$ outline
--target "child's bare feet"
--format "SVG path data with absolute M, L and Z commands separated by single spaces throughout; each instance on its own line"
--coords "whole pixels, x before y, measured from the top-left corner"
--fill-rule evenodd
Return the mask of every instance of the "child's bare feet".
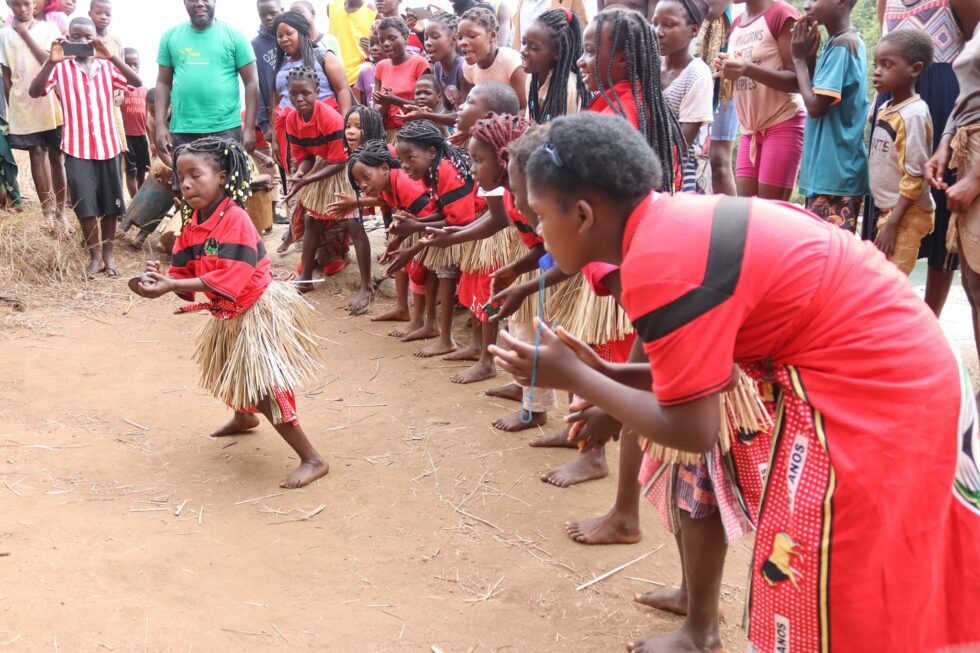
M 259 426 L 260 420 L 256 415 L 248 413 L 240 413 L 236 412 L 230 421 L 218 429 L 210 433 L 211 437 L 222 437 L 242 433 L 254 429 Z
M 516 412 L 498 419 L 493 424 L 494 428 L 507 432 L 518 432 L 524 430 L 544 426 L 547 422 L 547 413 L 532 413 L 530 421 L 525 423 L 526 414 L 522 409 Z
M 688 610 L 688 603 L 687 592 L 683 588 L 673 587 L 664 587 L 646 593 L 638 594 L 634 597 L 635 601 L 646 606 L 686 617 Z
M 567 426 L 560 431 L 547 435 L 543 435 L 536 438 L 528 444 L 532 447 L 543 447 L 577 448 L 576 445 L 568 440 L 569 432 L 569 427 Z
M 374 322 L 383 321 L 389 321 L 406 322 L 410 321 L 411 317 L 407 309 L 399 309 L 397 308 L 375 316 L 373 316 L 369 319 Z
M 572 460 L 539 476 L 542 481 L 563 488 L 589 481 L 607 477 L 609 472 L 604 453 L 590 452 L 578 455 Z
M 481 352 L 480 348 L 471 345 L 463 348 L 443 357 L 443 360 L 455 362 L 458 361 L 478 361 L 480 357 Z
M 608 514 L 598 517 L 588 518 L 573 522 L 565 523 L 566 531 L 571 538 L 578 543 L 594 545 L 607 544 L 632 544 L 640 541 L 642 537 L 637 519 L 628 517 L 619 512 L 614 508 Z
M 95 278 L 95 275 L 102 271 L 103 267 L 103 262 L 100 255 L 91 258 L 85 269 L 83 276 L 83 280 L 90 280 Z
M 724 648 L 718 634 L 699 641 L 683 628 L 679 631 L 666 635 L 633 642 L 627 646 L 628 653 L 724 653 Z
M 420 327 L 412 330 L 401 337 L 404 342 L 409 342 L 426 339 L 438 338 L 441 335 L 439 329 L 433 326 L 428 326 L 424 325 Z
M 509 383 L 509 384 L 488 390 L 484 393 L 488 396 L 520 402 L 523 398 L 523 390 L 521 386 L 515 383 Z
M 456 350 L 456 346 L 455 342 L 451 340 L 447 343 L 444 339 L 440 339 L 415 353 L 415 356 L 421 358 L 428 358 L 443 355 L 452 352 Z
M 458 384 L 468 384 L 494 378 L 497 374 L 494 362 L 492 359 L 486 361 L 480 361 L 463 371 L 451 377 L 451 382 Z M 452 360 L 447 355 L 443 360 Z
M 317 458 L 312 460 L 302 462 L 292 473 L 287 479 L 280 484 L 280 487 L 287 489 L 294 489 L 303 487 L 324 476 L 329 472 L 329 465 L 321 459 Z
M 346 308 L 351 315 L 360 315 L 366 312 L 373 298 L 374 294 L 372 289 L 362 287 L 356 296 L 349 303 Z

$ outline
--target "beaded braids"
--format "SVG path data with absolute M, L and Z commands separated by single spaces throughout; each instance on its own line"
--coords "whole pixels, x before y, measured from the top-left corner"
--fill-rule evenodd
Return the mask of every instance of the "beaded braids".
M 429 171 L 430 187 L 434 189 L 438 188 L 438 169 L 441 162 L 444 158 L 451 162 L 465 182 L 472 182 L 471 160 L 467 151 L 453 146 L 434 123 L 428 120 L 417 120 L 408 123 L 399 130 L 397 140 L 407 142 L 424 149 L 433 148 L 436 152 Z
M 507 182 L 507 168 L 510 158 L 509 146 L 526 132 L 532 123 L 523 117 L 503 114 L 490 114 L 489 116 L 476 122 L 470 131 L 470 137 L 485 143 L 495 150 L 501 171 L 498 177 L 498 182 L 503 183 Z
M 609 24 L 612 28 L 606 71 L 597 71 L 596 79 L 599 93 L 619 116 L 625 117 L 625 110 L 619 98 L 613 90 L 606 87 L 605 80 L 611 80 L 615 53 L 624 52 L 627 68 L 627 79 L 638 114 L 638 128 L 657 156 L 663 167 L 663 178 L 660 190 L 671 192 L 674 186 L 674 168 L 675 152 L 685 151 L 687 147 L 676 118 L 664 102 L 662 91 L 660 62 L 661 58 L 659 43 L 652 28 L 643 15 L 633 10 L 612 7 L 597 14 L 594 20 L 596 52 L 600 52 L 600 44 L 604 26 Z
M 343 143 L 346 151 L 350 152 L 351 150 L 346 134 L 346 126 L 351 115 L 355 113 L 359 115 L 362 134 L 361 143 L 362 145 L 374 140 L 385 140 L 386 136 L 383 124 L 383 117 L 378 111 L 368 106 L 354 104 L 347 112 L 344 117 L 344 122 L 345 128 L 343 138 Z
M 391 152 L 387 143 L 384 139 L 374 139 L 365 142 L 350 154 L 347 164 L 347 173 L 349 181 L 359 197 L 361 193 L 359 185 L 355 179 L 353 172 L 354 164 L 360 163 L 368 167 L 375 168 L 384 164 L 391 168 L 401 168 L 400 162 Z
M 575 77 L 580 109 L 586 108 L 588 94 L 577 62 L 583 51 L 582 31 L 578 17 L 574 12 L 564 8 L 545 11 L 535 21 L 543 26 L 548 32 L 552 46 L 557 56 L 551 75 L 548 92 L 543 102 L 539 104 L 538 100 L 541 81 L 537 74 L 532 74 L 530 80 L 528 108 L 530 118 L 537 123 L 547 122 L 567 112 L 568 79 L 571 75 Z
M 176 174 L 178 159 L 185 154 L 197 154 L 211 158 L 219 170 L 227 172 L 227 180 L 223 190 L 226 196 L 231 197 L 241 208 L 245 208 L 251 196 L 251 167 L 250 158 L 239 142 L 208 136 L 178 147 L 174 150 L 173 157 L 174 170 Z

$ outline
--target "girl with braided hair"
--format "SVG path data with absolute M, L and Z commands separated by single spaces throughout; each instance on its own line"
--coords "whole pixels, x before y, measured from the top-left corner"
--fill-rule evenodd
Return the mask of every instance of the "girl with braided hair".
M 464 58 L 459 54 L 457 34 L 459 19 L 455 14 L 440 12 L 428 19 L 425 29 L 425 49 L 432 64 L 433 72 L 441 87 L 451 109 L 457 110 L 466 98 L 462 92 L 464 84 L 463 72 Z M 452 122 L 443 123 L 450 127 L 456 121 L 453 115 Z
M 249 197 L 250 161 L 244 149 L 237 142 L 209 137 L 178 147 L 173 154 L 174 169 L 185 201 L 190 210 L 174 248 L 171 264 L 165 276 L 160 261 L 148 261 L 144 276 L 130 280 L 130 288 L 142 297 L 155 298 L 171 292 L 192 303 L 197 293 L 203 293 L 207 301 L 182 307 L 183 314 L 207 309 L 214 318 L 202 323 L 195 333 L 195 358 L 201 368 L 201 385 L 235 411 L 231 420 L 211 436 L 226 436 L 258 428 L 259 421 L 255 414 L 261 412 L 301 459 L 300 465 L 279 486 L 298 489 L 328 473 L 328 466 L 299 426 L 293 389 L 316 379 L 318 341 L 312 321 L 313 311 L 290 284 L 273 281 L 270 262 L 261 238 L 244 208 Z
M 412 180 L 401 168 L 400 163 L 384 140 L 370 140 L 354 151 L 348 160 L 347 173 L 351 184 L 357 193 L 357 200 L 364 206 L 379 206 L 389 213 L 394 210 L 421 217 L 429 216 L 434 210 L 428 193 L 421 181 Z M 372 321 L 407 321 L 404 326 L 393 329 L 389 334 L 406 342 L 437 337 L 439 333 L 436 323 L 436 307 L 437 279 L 436 274 L 414 259 L 407 263 L 405 270 L 395 272 L 396 308 L 388 313 L 373 317 Z M 388 247 L 388 253 L 401 246 L 403 239 L 394 237 Z M 408 300 L 409 290 L 414 295 L 413 312 L 409 315 Z
M 316 99 L 317 89 L 309 68 L 299 67 L 289 73 L 289 92 L 294 108 L 286 123 L 286 132 L 291 154 L 296 163 L 296 171 L 288 180 L 292 188 L 286 198 L 296 197 L 297 202 L 296 214 L 306 222 L 301 263 L 301 280 L 311 282 L 315 267 L 322 267 L 325 275 L 334 274 L 347 266 L 350 240 L 354 240 L 362 286 L 346 309 L 353 314 L 361 314 L 366 310 L 373 296 L 373 285 L 371 277 L 370 245 L 360 215 L 331 215 L 330 208 L 337 195 L 351 190 L 345 174 L 347 154 L 343 146 L 344 124 L 340 115 L 327 103 Z M 325 240 L 329 259 L 318 261 L 318 250 L 324 246 Z M 310 289 L 308 285 L 303 287 L 303 293 Z
M 574 114 L 585 108 L 588 94 L 578 67 L 578 60 L 582 53 L 582 32 L 578 17 L 570 9 L 562 8 L 544 12 L 529 25 L 524 35 L 521 53 L 523 70 L 528 74 L 528 92 L 527 118 L 537 123 L 547 122 L 561 115 Z
M 471 171 L 471 160 L 467 152 L 451 145 L 436 125 L 429 120 L 408 122 L 399 132 L 395 149 L 403 170 L 411 179 L 422 182 L 432 197 L 435 211 L 422 219 L 402 213 L 396 214 L 388 233 L 394 236 L 407 239 L 425 231 L 427 227 L 463 227 L 473 222 L 486 211 L 486 201 L 478 195 L 478 188 Z M 435 271 L 438 279 L 438 298 L 442 308 L 439 320 L 439 335 L 435 342 L 415 354 L 421 358 L 449 354 L 448 360 L 476 360 L 483 348 L 481 342 L 474 342 L 472 346 L 453 355 L 457 347 L 452 335 L 452 322 L 456 282 L 465 252 L 460 245 L 426 247 L 421 241 L 406 246 L 394 253 L 388 274 L 401 269 L 414 257 L 424 252 L 424 262 L 427 268 Z M 472 255 L 467 257 L 467 274 L 478 274 L 487 261 Z M 460 303 L 468 307 L 474 307 L 475 296 L 471 293 L 460 297 Z
M 465 11 L 460 18 L 458 32 L 460 50 L 465 60 L 463 72 L 465 83 L 464 96 L 478 83 L 490 81 L 509 85 L 518 96 L 521 110 L 527 106 L 526 85 L 526 75 L 522 67 L 520 54 L 514 49 L 498 44 L 497 37 L 498 24 L 494 12 L 484 7 L 477 6 Z
M 684 139 L 676 119 L 664 101 L 661 79 L 661 57 L 658 41 L 643 15 L 635 11 L 618 7 L 611 7 L 599 13 L 583 33 L 584 51 L 578 62 L 587 90 L 597 94 L 589 107 L 589 111 L 623 117 L 641 132 L 662 163 L 664 170 L 662 190 L 673 190 L 681 176 L 674 171 L 678 159 L 676 153 L 684 150 Z
M 416 81 L 423 75 L 429 73 L 429 62 L 421 56 L 409 54 L 406 49 L 406 40 L 410 31 L 405 22 L 399 17 L 389 17 L 381 20 L 377 30 L 379 39 L 386 58 L 378 62 L 375 69 L 375 85 L 372 98 L 379 111 L 384 115 L 384 123 L 389 142 L 393 143 L 395 135 L 405 122 L 401 114 L 402 108 L 414 102 Z

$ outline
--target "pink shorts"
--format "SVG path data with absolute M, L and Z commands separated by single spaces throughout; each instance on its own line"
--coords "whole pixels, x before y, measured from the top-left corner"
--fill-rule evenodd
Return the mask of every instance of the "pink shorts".
M 736 177 L 755 179 L 761 184 L 792 190 L 796 183 L 803 154 L 804 138 L 805 114 L 801 113 L 790 119 L 755 134 L 757 151 L 756 160 L 753 165 L 750 155 L 753 134 L 742 134 L 739 143 L 736 166 Z

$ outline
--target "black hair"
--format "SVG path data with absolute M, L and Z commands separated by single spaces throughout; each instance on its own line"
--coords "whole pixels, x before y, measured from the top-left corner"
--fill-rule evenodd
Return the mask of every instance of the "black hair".
M 430 168 L 429 174 L 431 188 L 438 188 L 438 169 L 441 162 L 444 158 L 451 162 L 465 182 L 470 183 L 473 179 L 471 168 L 471 160 L 467 151 L 453 146 L 434 123 L 428 120 L 417 120 L 408 123 L 400 129 L 397 135 L 397 139 L 417 146 L 424 149 L 431 148 L 435 149 L 436 153 Z
M 455 35 L 458 31 L 459 17 L 455 14 L 444 12 L 438 12 L 428 19 L 428 23 L 430 24 L 434 22 L 444 26 L 451 34 Z
M 431 83 L 437 93 L 442 94 L 444 91 L 441 84 L 439 79 L 435 75 L 430 73 L 426 73 L 418 77 L 416 84 L 423 81 Z
M 685 11 L 687 21 L 689 25 L 695 25 L 699 26 L 703 23 L 708 12 L 709 8 L 705 0 L 663 0 L 668 2 L 671 1 L 678 3 Z
M 77 25 L 84 25 L 92 27 L 93 29 L 97 29 L 94 23 L 88 16 L 79 16 L 72 19 L 69 24 L 69 29 Z
M 593 191 L 609 197 L 611 202 L 633 206 L 661 184 L 661 167 L 657 157 L 640 133 L 621 117 L 585 112 L 574 116 L 562 117 L 552 122 L 546 143 L 536 149 L 529 159 L 526 171 L 529 186 L 544 186 L 566 197 L 580 197 L 584 191 Z M 629 162 L 629 165 L 611 165 L 612 162 Z
M 376 30 L 379 35 L 382 30 L 389 29 L 396 29 L 403 37 L 407 37 L 410 33 L 410 29 L 405 21 L 399 16 L 393 17 L 386 17 L 380 20 Z
M 544 100 L 539 104 L 538 99 L 541 80 L 537 73 L 531 74 L 528 103 L 528 116 L 536 123 L 546 122 L 567 112 L 568 81 L 571 76 L 575 77 L 580 109 L 585 109 L 588 94 L 577 62 L 582 53 L 582 30 L 577 15 L 569 9 L 561 8 L 545 12 L 533 21 L 540 24 L 548 31 L 551 44 L 557 56 L 551 75 L 548 91 Z
M 316 15 L 315 5 L 307 0 L 294 0 L 291 8 L 297 5 L 302 5 L 312 13 Z M 278 2 L 281 0 L 272 0 Z
M 287 74 L 287 90 L 290 83 L 297 82 L 311 83 L 317 90 L 319 86 L 319 79 L 315 69 L 304 65 L 290 69 Z
M 520 113 L 520 101 L 515 91 L 511 86 L 499 82 L 485 81 L 477 84 L 470 92 L 471 96 L 478 88 L 480 93 L 485 96 L 488 113 L 507 114 L 516 115 Z
M 279 26 L 283 24 L 288 25 L 297 31 L 299 35 L 300 50 L 302 54 L 303 65 L 313 69 L 318 65 L 322 66 L 322 58 L 315 50 L 311 37 L 311 26 L 306 17 L 293 10 L 280 13 L 275 19 L 272 29 L 273 33 L 277 33 Z M 284 64 L 287 56 L 285 52 L 278 44 L 277 38 L 276 47 L 276 59 L 275 70 L 277 75 Z
M 612 26 L 607 71 L 597 71 L 596 79 L 599 93 L 619 116 L 625 117 L 625 110 L 619 98 L 613 90 L 606 87 L 604 79 L 611 80 L 615 53 L 623 51 L 627 66 L 627 78 L 637 110 L 639 130 L 663 166 L 662 190 L 673 190 L 674 178 L 673 166 L 675 153 L 688 150 L 676 118 L 663 99 L 660 62 L 661 58 L 659 43 L 652 28 L 643 15 L 636 11 L 619 7 L 612 7 L 597 14 L 595 18 L 595 49 L 599 53 L 602 33 L 605 24 Z
M 91 0 L 89 9 L 90 13 L 97 5 L 106 5 L 111 8 L 112 4 L 111 0 Z M 47 0 L 42 0 L 43 2 Z
M 465 20 L 473 22 L 479 25 L 489 32 L 498 30 L 499 25 L 496 16 L 493 11 L 485 6 L 474 6 L 463 13 L 460 17 L 460 22 Z
M 208 136 L 177 147 L 173 153 L 174 170 L 176 175 L 178 159 L 185 154 L 195 154 L 206 156 L 212 160 L 217 168 L 227 173 L 227 179 L 224 189 L 225 195 L 231 197 L 240 207 L 245 208 L 251 195 L 251 164 L 249 156 L 239 142 Z
M 890 32 L 881 38 L 880 43 L 888 42 L 894 44 L 899 50 L 903 58 L 908 64 L 923 63 L 923 72 L 932 64 L 934 55 L 934 48 L 931 37 L 923 31 L 915 29 L 901 29 Z
M 123 56 L 131 55 L 132 54 L 139 55 L 139 52 L 137 48 L 126 46 L 128 47 L 124 47 L 123 52 Z
M 548 140 L 550 132 L 551 123 L 544 123 L 531 127 L 521 136 L 508 146 L 509 160 L 514 162 L 520 171 L 525 172 L 531 155 L 542 145 Z
M 361 141 L 362 144 L 375 140 L 386 140 L 386 135 L 383 123 L 383 116 L 376 110 L 370 107 L 363 105 L 353 105 L 346 113 L 344 117 L 344 123 L 345 127 L 343 139 L 345 150 L 350 151 L 350 147 L 346 135 L 346 127 L 349 117 L 356 112 L 360 116 L 361 130 L 363 135 Z
M 391 152 L 387 143 L 383 140 L 376 139 L 365 142 L 351 153 L 347 163 L 347 174 L 351 185 L 359 197 L 361 192 L 353 173 L 353 168 L 356 163 L 360 163 L 368 167 L 379 167 L 385 163 L 390 168 L 401 168 L 400 162 Z

